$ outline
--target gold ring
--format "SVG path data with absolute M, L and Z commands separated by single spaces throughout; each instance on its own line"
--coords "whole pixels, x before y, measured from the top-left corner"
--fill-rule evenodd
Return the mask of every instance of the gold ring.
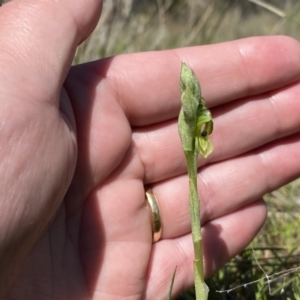
M 162 231 L 162 225 L 159 208 L 157 200 L 153 193 L 151 189 L 150 189 L 146 191 L 146 199 L 151 211 L 150 214 L 152 227 L 153 237 L 153 243 L 157 242 L 160 239 Z

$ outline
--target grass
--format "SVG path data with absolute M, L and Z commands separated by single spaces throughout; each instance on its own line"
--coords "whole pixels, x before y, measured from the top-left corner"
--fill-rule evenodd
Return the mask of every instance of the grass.
M 208 281 L 212 291 L 234 289 L 228 293 L 219 294 L 213 291 L 210 299 L 259 299 L 263 300 L 272 299 L 297 299 L 296 296 L 300 297 L 300 292 L 299 288 L 300 284 L 300 236 L 299 232 L 300 224 L 300 208 L 299 204 L 300 196 L 300 181 L 299 179 L 265 196 L 269 211 L 267 221 L 261 231 L 254 240 L 251 245 L 230 262 L 220 271 Z M 246 284 L 252 282 L 254 284 Z
M 281 34 L 288 35 L 300 40 L 300 0 L 275 0 L 271 1 L 249 0 L 152 0 L 112 0 L 105 2 L 102 17 L 92 36 L 83 44 L 79 47 L 74 60 L 75 64 L 123 53 L 164 49 L 214 43 L 257 35 L 268 35 Z M 300 300 L 300 246 L 300 237 L 299 233 L 300 223 L 300 180 L 297 180 L 265 196 L 269 209 L 269 216 L 265 225 L 252 244 L 207 281 L 211 291 L 208 299 L 253 299 L 257 300 L 280 299 Z M 196 299 L 192 289 L 179 296 L 177 300 Z M 230 292 L 218 293 L 217 290 L 230 290 Z
M 299 0 L 272 1 L 279 11 L 284 13 L 285 17 L 281 17 L 269 10 L 247 0 L 128 0 L 113 0 L 104 2 L 103 14 L 97 27 L 91 37 L 82 45 L 78 49 L 73 63 L 80 63 L 122 53 L 167 49 L 171 48 L 213 43 L 257 35 L 284 34 L 300 39 L 300 4 Z

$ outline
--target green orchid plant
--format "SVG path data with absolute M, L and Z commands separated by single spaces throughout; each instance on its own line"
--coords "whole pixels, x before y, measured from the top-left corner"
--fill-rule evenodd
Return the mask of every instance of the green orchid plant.
M 204 300 L 208 299 L 208 288 L 204 281 L 203 258 L 200 213 L 200 201 L 197 188 L 197 166 L 198 154 L 206 158 L 213 152 L 213 145 L 208 136 L 213 132 L 213 122 L 211 113 L 206 107 L 204 98 L 201 97 L 201 88 L 198 80 L 194 72 L 189 68 L 185 62 L 182 62 L 181 68 L 180 81 L 181 99 L 182 105 L 179 116 L 178 125 L 183 150 L 186 158 L 189 180 L 189 201 L 193 242 L 194 248 L 194 277 L 196 296 L 196 300 Z

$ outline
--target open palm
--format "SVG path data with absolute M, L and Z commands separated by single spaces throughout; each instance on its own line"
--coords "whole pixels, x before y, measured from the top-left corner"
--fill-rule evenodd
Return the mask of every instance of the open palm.
M 276 188 L 299 175 L 299 107 L 300 49 L 297 41 L 284 37 L 254 38 L 216 45 L 119 56 L 70 68 L 70 62 L 77 44 L 90 33 L 100 13 L 99 1 L 89 1 L 88 9 L 73 5 L 75 1 L 61 0 L 54 3 L 40 3 L 32 7 L 24 1 L 16 1 L 4 6 L 0 12 L 0 26 L 10 25 L 0 36 L 0 41 L 6 51 L 0 53 L 1 126 L 0 131 L 1 198 L 0 253 L 3 264 L 0 274 L 1 298 L 24 299 L 165 299 L 173 272 L 177 265 L 174 295 L 193 284 L 192 261 L 193 257 L 188 206 L 188 182 L 185 163 L 177 130 L 177 118 L 180 107 L 179 83 L 180 61 L 185 60 L 198 74 L 206 101 L 212 112 L 215 122 L 215 132 L 211 135 L 216 149 L 208 160 L 199 159 L 199 188 L 203 227 L 206 276 L 210 275 L 246 246 L 257 232 L 265 219 L 266 209 L 261 196 L 266 192 Z M 162 239 L 153 245 L 149 213 L 145 201 L 145 190 L 150 186 L 158 198 L 163 224 Z M 21 18 L 32 28 L 30 37 L 8 38 L 21 31 L 17 24 Z M 37 12 L 28 16 L 25 11 L 29 9 Z M 68 9 L 61 10 L 59 4 Z

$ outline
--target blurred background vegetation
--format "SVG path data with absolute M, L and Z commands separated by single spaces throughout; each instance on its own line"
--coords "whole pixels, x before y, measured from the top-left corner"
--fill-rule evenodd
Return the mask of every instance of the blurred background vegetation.
M 74 63 L 78 63 L 123 53 L 165 49 L 195 45 L 208 44 L 257 35 L 285 34 L 298 38 L 300 33 L 300 0 L 271 0 L 267 1 L 251 0 L 145 0 L 111 0 L 104 2 L 102 17 L 94 33 L 78 50 Z
M 300 40 L 300 0 L 271 0 L 265 1 L 253 0 L 104 0 L 102 16 L 94 32 L 77 50 L 73 63 L 76 64 L 122 53 L 165 49 L 214 43 L 246 37 L 260 35 L 273 35 L 281 34 L 288 35 Z M 257 300 L 278 299 L 300 300 L 300 277 L 299 273 L 300 263 L 300 206 L 300 186 L 299 179 L 265 196 L 269 209 L 269 214 L 267 222 L 252 244 L 216 274 L 207 281 L 211 291 L 209 299 L 253 299 Z M 177 299 L 194 299 L 192 289 L 181 294 Z M 219 289 L 230 292 L 219 293 Z M 0 5 L 8 1 L 0 0 Z

